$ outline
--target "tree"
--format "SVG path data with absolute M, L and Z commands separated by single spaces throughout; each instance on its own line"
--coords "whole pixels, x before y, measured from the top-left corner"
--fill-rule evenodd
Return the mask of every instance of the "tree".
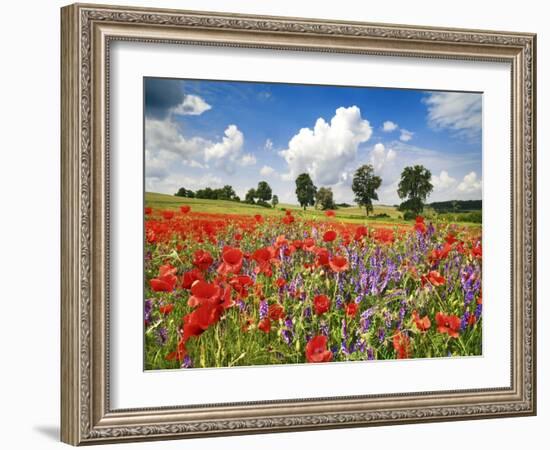
M 279 199 L 277 195 L 273 195 L 272 200 L 271 202 L 273 207 L 275 208 L 278 204 L 279 203 Z
M 320 187 L 315 196 L 316 200 L 315 207 L 318 208 L 320 207 L 323 210 L 332 209 L 336 208 L 333 198 L 333 193 L 331 187 Z
M 256 192 L 252 187 L 251 189 L 249 189 L 245 196 L 245 198 L 244 202 L 247 203 L 251 204 L 255 204 L 255 198 L 257 197 Z
M 224 187 L 218 190 L 217 194 L 217 199 L 224 200 L 233 200 L 236 195 L 236 194 L 232 186 L 228 185 L 225 185 Z
M 433 186 L 431 183 L 431 172 L 422 165 L 411 166 L 405 167 L 402 173 L 397 192 L 400 198 L 406 200 L 401 203 L 399 207 L 399 211 L 410 211 L 417 215 L 423 211 L 424 203 L 433 190 Z
M 256 191 L 256 196 L 260 201 L 267 202 L 271 200 L 272 196 L 272 190 L 268 183 L 264 181 L 260 181 L 258 184 Z
M 372 200 L 378 200 L 378 195 L 376 191 L 380 186 L 383 180 L 378 176 L 374 175 L 374 169 L 372 165 L 363 165 L 357 169 L 354 175 L 352 183 L 352 189 L 355 195 L 355 202 L 360 206 L 365 207 L 367 216 L 373 211 Z
M 185 189 L 186 188 L 182 187 L 173 195 L 177 196 L 182 197 L 194 198 L 195 195 L 193 191 Z
M 317 189 L 308 173 L 303 173 L 299 175 L 295 181 L 296 185 L 296 193 L 299 204 L 305 210 L 308 205 L 315 206 L 315 196 Z

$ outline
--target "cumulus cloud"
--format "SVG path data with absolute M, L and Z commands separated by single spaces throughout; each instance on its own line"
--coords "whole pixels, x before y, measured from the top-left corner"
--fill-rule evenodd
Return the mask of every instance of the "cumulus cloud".
M 380 171 L 389 163 L 395 160 L 396 156 L 396 152 L 392 149 L 386 150 L 385 146 L 381 143 L 377 143 L 373 148 L 370 154 L 370 162 L 376 172 Z
M 221 178 L 211 174 L 205 174 L 199 177 L 195 177 L 174 173 L 173 173 L 166 177 L 146 176 L 145 183 L 145 189 L 149 192 L 156 192 L 172 194 L 176 192 L 180 187 L 184 187 L 187 189 L 195 190 L 203 188 L 207 186 L 214 188 L 222 187 L 223 183 Z
M 400 137 L 399 139 L 404 142 L 407 142 L 411 140 L 414 134 L 414 133 L 408 130 L 401 128 L 400 131 L 401 132 Z
M 482 98 L 481 94 L 467 93 L 439 92 L 430 94 L 423 100 L 428 108 L 428 124 L 435 128 L 448 129 L 457 132 L 458 135 L 465 135 L 469 137 L 479 136 L 481 132 L 482 118 Z
M 458 186 L 458 191 L 465 193 L 481 193 L 482 180 L 477 178 L 477 173 L 473 171 L 464 176 L 462 182 Z
M 255 156 L 252 154 L 245 154 L 240 158 L 239 163 L 242 166 L 248 166 L 255 165 L 257 161 Z
M 448 189 L 456 184 L 456 179 L 450 176 L 446 170 L 441 170 L 440 175 L 432 175 L 431 181 L 434 187 L 434 190 L 441 191 Z
M 268 138 L 269 139 L 266 139 L 264 146 L 264 150 L 271 151 L 273 148 L 273 144 L 272 140 Z
M 163 120 L 151 118 L 146 118 L 145 125 L 145 148 L 152 158 L 161 159 L 165 160 L 171 157 L 185 163 L 191 164 L 195 163 L 200 164 L 198 160 L 202 158 L 203 150 L 205 146 L 210 145 L 209 141 L 199 137 L 185 138 L 181 132 L 177 124 L 168 118 Z M 148 164 L 145 169 L 148 169 Z
M 398 127 L 398 125 L 397 124 L 393 122 L 388 120 L 383 123 L 383 127 L 382 128 L 384 132 L 391 132 L 397 129 Z
M 178 105 L 172 109 L 172 112 L 179 115 L 199 115 L 213 108 L 205 100 L 198 96 L 189 94 L 184 96 L 183 102 Z
M 260 174 L 264 176 L 271 176 L 275 174 L 275 168 L 274 170 L 271 166 L 265 165 L 260 169 Z
M 356 106 L 338 108 L 329 124 L 322 118 L 318 118 L 313 129 L 303 128 L 289 141 L 288 148 L 279 152 L 288 164 L 289 171 L 283 178 L 288 179 L 294 179 L 301 173 L 307 172 L 311 175 L 314 181 L 319 184 L 330 185 L 337 183 L 341 174 L 345 169 L 347 165 L 356 159 L 358 146 L 362 143 L 368 141 L 372 133 L 372 129 L 368 120 L 362 118 L 360 109 Z

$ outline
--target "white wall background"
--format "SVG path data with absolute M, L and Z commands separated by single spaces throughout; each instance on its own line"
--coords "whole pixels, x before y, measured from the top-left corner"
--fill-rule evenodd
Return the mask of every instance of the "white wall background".
M 59 397 L 59 14 L 59 8 L 65 2 L 29 0 L 25 2 L 8 2 L 2 9 L 1 45 L 2 63 L 0 90 L 0 184 L 0 303 L 1 307 L 0 324 L 1 341 L 0 406 L 2 448 L 58 449 Z M 550 312 L 544 289 L 545 276 L 550 269 L 548 258 L 543 258 L 549 247 L 548 229 L 550 216 L 545 194 L 550 191 L 549 177 L 540 176 L 538 229 L 539 275 L 538 333 L 539 417 L 310 432 L 120 445 L 115 448 L 209 449 L 215 448 L 268 450 L 309 446 L 324 450 L 344 445 L 363 448 L 432 448 L 443 446 L 447 449 L 482 448 L 542 448 L 547 436 L 542 429 L 550 420 L 549 364 L 550 358 L 547 349 L 550 338 L 549 329 L 542 326 Z M 534 0 L 487 2 L 464 0 L 457 3 L 417 0 L 398 0 L 383 2 L 280 0 L 273 2 L 250 0 L 228 0 L 147 1 L 131 0 L 133 5 L 349 20 L 538 32 L 538 125 L 538 167 L 541 175 L 550 163 L 548 151 L 550 134 L 544 125 L 550 118 L 550 92 L 545 82 L 550 76 L 550 36 L 544 2 Z

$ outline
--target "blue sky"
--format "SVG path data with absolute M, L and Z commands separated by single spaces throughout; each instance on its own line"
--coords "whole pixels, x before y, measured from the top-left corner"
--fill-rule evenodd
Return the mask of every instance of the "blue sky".
M 317 186 L 331 187 L 337 202 L 353 202 L 351 183 L 354 171 L 362 164 L 371 164 L 383 180 L 379 193 L 379 203 L 395 204 L 400 202 L 396 192 L 400 174 L 404 167 L 420 163 L 431 171 L 434 190 L 428 201 L 459 199 L 481 199 L 482 177 L 481 133 L 482 111 L 482 95 L 477 93 L 437 92 L 379 88 L 350 87 L 146 78 L 144 82 L 145 111 L 145 187 L 147 191 L 173 194 L 181 186 L 194 190 L 208 186 L 217 188 L 229 183 L 243 199 L 247 190 L 263 180 L 268 182 L 283 203 L 296 203 L 294 179 L 301 173 L 308 172 Z

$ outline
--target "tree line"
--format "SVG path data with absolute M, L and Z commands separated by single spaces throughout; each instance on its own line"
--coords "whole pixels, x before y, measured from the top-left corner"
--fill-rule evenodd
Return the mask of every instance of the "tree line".
M 403 201 L 397 208 L 409 216 L 413 216 L 422 212 L 427 198 L 433 190 L 431 182 L 431 172 L 422 165 L 404 167 L 397 191 L 398 195 Z M 355 196 L 354 201 L 361 207 L 365 208 L 367 216 L 373 211 L 373 200 L 378 200 L 378 190 L 382 183 L 382 178 L 374 173 L 373 165 L 368 164 L 361 166 L 355 171 L 351 186 Z M 323 209 L 334 209 L 336 206 L 333 200 L 333 195 L 330 187 L 317 188 L 308 173 L 301 173 L 295 181 L 297 199 L 301 207 L 314 206 Z
M 402 171 L 397 193 L 402 202 L 398 207 L 400 211 L 405 212 L 404 218 L 413 217 L 422 212 L 427 198 L 433 190 L 431 182 L 431 172 L 422 165 L 405 167 Z M 360 207 L 364 207 L 367 215 L 373 212 L 373 200 L 378 200 L 378 190 L 382 183 L 382 178 L 376 174 L 372 165 L 368 164 L 359 167 L 354 174 L 351 187 L 355 196 L 354 200 Z M 295 191 L 298 202 L 304 210 L 309 206 L 324 210 L 337 208 L 333 198 L 333 193 L 330 187 L 316 187 L 308 173 L 302 173 L 295 180 L 296 189 Z M 175 195 L 181 197 L 218 200 L 241 201 L 232 186 L 226 185 L 221 188 L 214 188 L 208 187 L 194 191 L 181 187 Z M 242 202 L 265 207 L 276 207 L 279 202 L 278 195 L 273 195 L 271 186 L 265 181 L 260 181 L 256 188 L 249 188 Z

